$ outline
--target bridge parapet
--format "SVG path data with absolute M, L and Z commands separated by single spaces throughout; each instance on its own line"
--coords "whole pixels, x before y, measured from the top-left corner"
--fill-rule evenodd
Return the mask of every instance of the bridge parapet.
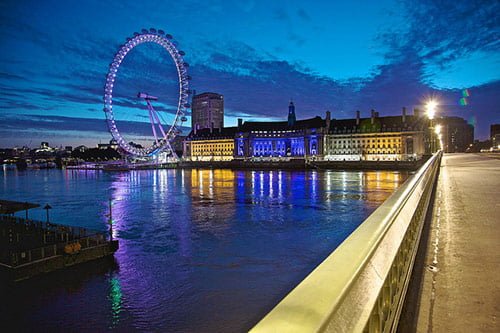
M 374 212 L 331 254 L 250 331 L 252 332 L 395 332 L 403 304 L 432 192 L 436 182 L 442 154 L 439 152 L 430 159 Z

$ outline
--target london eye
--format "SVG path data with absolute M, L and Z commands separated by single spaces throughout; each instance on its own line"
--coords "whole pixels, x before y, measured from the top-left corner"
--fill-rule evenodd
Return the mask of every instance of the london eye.
M 109 66 L 104 89 L 104 109 L 108 130 L 121 149 L 128 155 L 135 157 L 151 157 L 163 152 L 177 157 L 171 145 L 172 140 L 181 132 L 182 123 L 187 121 L 186 111 L 190 106 L 188 102 L 188 82 L 190 78 L 187 73 L 188 64 L 183 59 L 185 53 L 177 49 L 176 42 L 172 40 L 172 36 L 163 31 L 152 28 L 148 30 L 143 28 L 140 33 L 135 32 L 133 36 L 127 38 L 125 44 L 121 45 Z M 139 45 L 146 43 L 154 43 L 166 50 L 175 64 L 178 83 L 178 95 L 177 104 L 172 113 L 174 117 L 168 123 L 156 109 L 153 104 L 159 101 L 155 91 L 146 92 L 142 89 L 134 92 L 134 96 L 127 96 L 127 98 L 137 98 L 142 105 L 143 119 L 147 119 L 150 124 L 148 143 L 144 146 L 127 140 L 124 136 L 124 130 L 128 125 L 122 122 L 117 114 L 114 90 L 120 67 L 129 52 Z M 162 86 L 155 86 L 155 90 L 161 90 Z M 118 112 L 130 112 L 130 110 L 122 110 Z

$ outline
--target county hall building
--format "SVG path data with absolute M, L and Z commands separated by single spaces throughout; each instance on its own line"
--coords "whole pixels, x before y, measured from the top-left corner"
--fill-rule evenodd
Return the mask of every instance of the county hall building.
M 239 118 L 237 127 L 216 127 L 214 122 L 210 122 L 203 126 L 195 126 L 183 143 L 185 161 L 229 161 L 233 160 L 270 161 L 285 161 L 293 159 L 337 161 L 390 161 L 419 160 L 426 152 L 428 121 L 416 111 L 414 115 L 407 115 L 404 107 L 401 116 L 380 117 L 378 113 L 372 110 L 369 118 L 362 118 L 358 110 L 354 119 L 332 119 L 328 110 L 324 119 L 318 116 L 297 121 L 294 102 L 289 103 L 287 121 L 267 122 L 243 121 Z M 199 112 L 212 112 L 208 107 Z M 200 120 L 203 115 L 192 115 Z

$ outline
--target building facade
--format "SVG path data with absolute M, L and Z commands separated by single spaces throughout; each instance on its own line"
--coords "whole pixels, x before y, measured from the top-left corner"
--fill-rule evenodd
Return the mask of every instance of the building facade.
M 317 159 L 322 157 L 323 147 L 323 140 L 325 129 L 326 120 L 318 116 L 314 118 L 296 121 L 295 106 L 291 100 L 288 109 L 288 117 L 287 121 L 277 122 L 248 122 L 242 123 L 240 119 L 238 126 L 238 131 L 235 140 L 235 158 L 240 159 L 255 159 L 262 160 L 290 158 L 298 159 L 305 158 Z
M 290 102 L 288 110 L 288 120 L 280 122 L 244 122 L 239 118 L 237 127 L 205 129 L 193 129 L 184 142 L 184 155 L 186 160 L 196 161 L 219 160 L 227 161 L 234 158 L 239 159 L 264 160 L 291 158 L 297 159 L 304 158 L 318 159 L 322 157 L 325 128 L 326 121 L 319 117 L 296 121 L 294 102 Z
M 228 161 L 233 160 L 234 156 L 235 139 L 236 127 L 231 127 L 220 129 L 206 129 L 194 131 L 194 130 L 187 136 L 183 143 L 183 155 L 185 160 L 194 161 Z
M 325 130 L 325 120 L 318 116 L 310 119 L 294 121 L 291 127 L 289 121 L 277 122 L 246 122 L 238 127 L 238 131 L 235 140 L 235 158 L 240 159 L 256 159 L 261 160 L 291 158 L 300 159 L 304 158 L 309 159 L 318 159 L 322 158 L 324 134 Z
M 355 119 L 332 120 L 328 133 L 325 137 L 324 154 L 324 159 L 332 161 L 392 161 L 415 160 L 419 159 L 425 154 L 424 135 L 426 124 L 425 119 L 417 116 L 406 115 L 404 107 L 402 116 L 379 117 L 379 113 L 372 110 L 370 118 L 361 118 L 358 110 Z
M 463 118 L 457 117 L 441 117 L 435 122 L 441 126 L 442 149 L 446 153 L 465 152 L 470 146 L 474 141 L 474 127 L 466 122 Z
M 215 129 L 220 129 L 224 128 L 224 96 L 216 93 L 206 92 L 194 96 L 192 100 L 192 110 L 191 119 L 192 123 L 191 125 L 192 129 L 200 130 L 208 128 Z

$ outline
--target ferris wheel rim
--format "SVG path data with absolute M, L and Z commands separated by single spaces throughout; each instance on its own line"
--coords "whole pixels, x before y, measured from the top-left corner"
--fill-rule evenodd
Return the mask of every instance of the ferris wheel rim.
M 112 136 L 120 147 L 126 152 L 131 155 L 142 157 L 154 155 L 170 147 L 170 143 L 180 131 L 180 126 L 185 120 L 186 109 L 189 107 L 188 100 L 189 89 L 188 88 L 188 81 L 190 78 L 187 74 L 187 68 L 189 65 L 183 59 L 184 52 L 178 49 L 172 40 L 172 36 L 164 33 L 162 30 L 157 30 L 152 28 L 149 30 L 143 29 L 141 33 L 136 32 L 133 36 L 126 39 L 126 43 L 120 46 L 113 59 L 109 67 L 104 88 L 104 110 L 108 129 Z M 138 45 L 151 42 L 161 46 L 168 52 L 176 67 L 179 81 L 179 95 L 177 107 L 174 120 L 165 134 L 158 142 L 144 148 L 135 147 L 126 142 L 117 127 L 113 111 L 113 86 L 122 62 L 130 51 Z

